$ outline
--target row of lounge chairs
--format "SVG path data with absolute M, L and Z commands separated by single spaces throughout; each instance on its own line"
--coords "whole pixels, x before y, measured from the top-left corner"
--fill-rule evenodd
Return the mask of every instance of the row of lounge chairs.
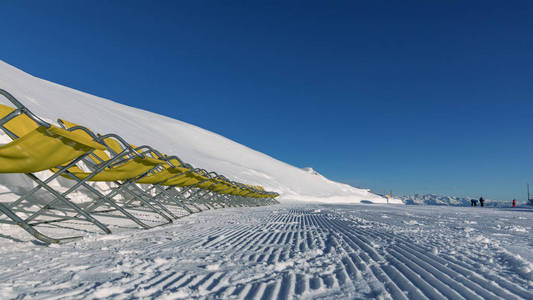
M 17 225 L 44 243 L 58 243 L 75 239 L 81 236 L 55 237 L 42 233 L 39 226 L 69 222 L 70 227 L 82 223 L 91 225 L 106 233 L 112 233 L 103 220 L 110 216 L 126 219 L 137 227 L 148 228 L 169 223 L 180 216 L 176 211 L 191 213 L 203 210 L 232 206 L 255 206 L 275 204 L 278 193 L 265 191 L 261 186 L 252 186 L 232 181 L 222 175 L 191 166 L 175 156 L 166 155 L 147 145 L 137 147 L 130 144 L 116 134 L 98 134 L 83 126 L 59 118 L 57 126 L 49 123 L 36 116 L 7 91 L 0 89 L 0 94 L 6 98 L 12 106 L 0 104 L 0 128 L 12 141 L 0 146 L 0 173 L 23 173 L 34 182 L 34 188 L 21 193 L 17 199 L 0 200 L 0 223 Z M 155 215 L 163 223 L 152 225 L 142 217 L 149 213 Z M 91 195 L 80 202 L 74 194 L 81 192 Z M 63 180 L 69 178 L 67 188 L 51 184 Z M 45 201 L 36 195 L 44 191 L 48 197 Z M 97 185 L 103 181 L 107 189 Z

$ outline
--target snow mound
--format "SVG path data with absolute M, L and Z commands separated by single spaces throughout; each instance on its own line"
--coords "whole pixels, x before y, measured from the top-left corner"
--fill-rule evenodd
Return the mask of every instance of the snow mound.
M 321 174 L 320 174 L 312 168 L 310 167 L 306 167 L 302 168 L 302 170 L 310 174 L 317 175 L 321 176 Z
M 86 126 L 99 133 L 117 133 L 133 144 L 141 145 L 148 144 L 165 153 L 175 155 L 197 167 L 213 170 L 239 182 L 262 185 L 265 189 L 280 193 L 280 200 L 289 199 L 304 201 L 355 203 L 366 201 L 374 203 L 386 203 L 386 198 L 372 193 L 368 190 L 359 189 L 327 179 L 310 168 L 301 169 L 285 163 L 214 133 L 184 122 L 143 110 L 124 105 L 34 77 L 0 60 L 0 88 L 7 90 L 37 115 L 53 123 L 59 117 Z M 0 186 L 8 181 L 10 187 L 27 185 L 28 181 L 23 179 L 22 175 L 14 179 L 12 175 L 0 175 Z M 0 103 L 8 103 L 1 98 Z

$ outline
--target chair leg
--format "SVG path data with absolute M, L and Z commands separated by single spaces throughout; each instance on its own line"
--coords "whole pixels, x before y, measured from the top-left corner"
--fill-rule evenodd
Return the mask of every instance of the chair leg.
M 166 219 L 169 220 L 169 223 L 173 223 L 172 218 L 177 219 L 177 218 L 174 214 L 158 201 L 157 200 L 152 198 L 147 198 L 150 200 L 147 200 L 144 198 L 146 195 L 143 190 L 138 187 L 137 187 L 135 183 L 125 183 L 125 185 L 120 187 L 122 189 L 139 200 L 148 205 L 149 205 L 161 215 Z M 157 209 L 157 208 L 150 204 L 150 202 L 152 202 L 168 215 L 168 216 L 164 214 Z M 132 191 L 127 188 L 131 188 L 136 190 L 136 192 Z M 167 216 L 172 217 L 170 218 Z
M 12 220 L 13 220 L 14 224 L 18 225 L 30 234 L 39 240 L 47 244 L 56 243 L 60 243 L 62 239 L 57 239 L 49 237 L 41 233 L 34 228 L 25 221 L 23 220 L 14 213 L 6 206 L 0 202 L 0 211 Z M 68 239 L 80 238 L 78 237 L 73 237 Z
M 118 194 L 117 190 L 112 191 L 106 195 L 97 190 L 85 182 L 82 181 L 78 178 L 72 175 L 75 179 L 80 181 L 80 185 L 82 185 L 96 195 L 97 195 L 98 199 L 88 206 L 86 210 L 89 212 L 94 212 L 95 209 L 105 203 L 109 205 L 114 208 L 120 212 L 125 216 L 137 224 L 145 229 L 148 229 L 153 227 L 146 224 L 130 213 L 122 207 L 115 202 L 112 198 Z
M 169 186 L 165 188 L 158 185 L 155 185 L 151 188 L 147 190 L 156 189 L 156 188 L 161 191 L 150 198 L 153 199 L 159 198 L 163 196 L 166 196 L 169 201 L 172 201 L 186 210 L 190 214 L 195 213 L 189 208 L 188 208 L 184 202 L 180 200 L 180 194 L 174 192 L 174 186 Z
M 176 187 L 170 187 L 166 190 L 174 193 L 173 197 L 174 197 L 177 199 L 182 199 L 184 202 L 189 204 L 195 208 L 199 212 L 204 211 L 194 203 L 192 202 L 188 202 L 186 197 L 184 197 L 185 194 L 191 190 L 192 190 L 193 187 L 185 187 L 181 188 L 184 190 L 180 191 L 176 191 L 175 188 Z
M 157 195 L 162 195 L 163 193 L 165 197 L 166 195 L 168 199 L 172 199 L 176 204 L 184 209 L 190 214 L 191 214 L 194 212 L 181 201 L 177 198 L 171 196 L 169 192 L 164 188 L 158 185 L 155 185 L 156 188 L 162 192 Z
M 80 215 L 82 215 L 88 221 L 92 223 L 98 227 L 103 231 L 108 234 L 112 233 L 111 232 L 108 227 L 103 224 L 97 220 L 88 213 L 72 202 L 68 200 L 65 195 L 61 194 L 49 186 L 34 175 L 30 173 L 25 174 L 36 182 L 36 183 L 44 188 L 57 198 L 55 199 L 43 207 L 43 208 L 26 219 L 27 222 L 34 219 L 40 214 L 39 212 L 43 211 L 51 207 L 57 201 L 64 203 L 70 207 Z

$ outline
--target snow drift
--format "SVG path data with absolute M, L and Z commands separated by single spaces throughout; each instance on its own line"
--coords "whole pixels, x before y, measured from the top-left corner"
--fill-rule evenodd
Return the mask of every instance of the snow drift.
M 302 169 L 287 164 L 214 133 L 184 122 L 143 110 L 124 105 L 34 77 L 0 60 L 0 88 L 7 90 L 37 115 L 54 124 L 58 117 L 86 126 L 99 133 L 117 133 L 134 145 L 151 145 L 162 152 L 175 155 L 197 167 L 213 170 L 239 182 L 263 185 L 265 189 L 278 192 L 282 201 L 289 199 L 308 201 L 355 203 L 366 201 L 386 203 L 386 198 L 373 194 L 369 190 L 359 189 L 327 179 L 310 168 Z M 0 175 L 0 183 L 14 188 L 18 185 L 23 188 L 29 182 L 21 175 L 18 179 L 11 175 Z M 7 137 L 2 136 L 0 142 L 5 142 Z M 402 201 L 392 199 L 396 204 Z M 2 99 L 0 103 L 8 103 Z

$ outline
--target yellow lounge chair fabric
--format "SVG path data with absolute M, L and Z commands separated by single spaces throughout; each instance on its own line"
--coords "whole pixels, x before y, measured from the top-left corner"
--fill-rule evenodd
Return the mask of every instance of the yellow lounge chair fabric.
M 19 137 L 8 144 L 0 145 L 0 173 L 32 173 L 56 167 L 71 161 L 76 158 L 84 154 L 97 148 L 102 148 L 103 146 L 91 140 L 79 138 L 67 131 L 54 126 L 47 128 L 43 126 L 39 126 L 27 116 L 22 113 L 2 125 L 14 134 Z M 0 105 L 0 119 L 6 116 L 16 109 L 4 105 Z
M 159 162 L 153 162 L 155 161 L 139 158 L 135 158 L 121 165 L 110 168 L 106 168 L 89 179 L 87 181 L 101 181 L 108 182 L 119 181 L 123 181 L 131 179 L 141 175 L 149 171 L 159 164 Z M 92 174 L 91 172 L 85 172 L 78 167 L 75 166 L 68 169 L 69 173 L 71 173 L 77 177 L 82 180 L 86 178 Z M 56 172 L 59 169 L 53 168 L 52 171 Z M 69 175 L 63 176 L 69 178 Z
M 52 168 L 66 163 L 94 149 L 92 147 L 61 137 L 59 139 L 57 135 L 51 134 L 44 126 L 39 128 L 20 138 L 10 143 L 0 146 L 0 173 L 32 173 Z

